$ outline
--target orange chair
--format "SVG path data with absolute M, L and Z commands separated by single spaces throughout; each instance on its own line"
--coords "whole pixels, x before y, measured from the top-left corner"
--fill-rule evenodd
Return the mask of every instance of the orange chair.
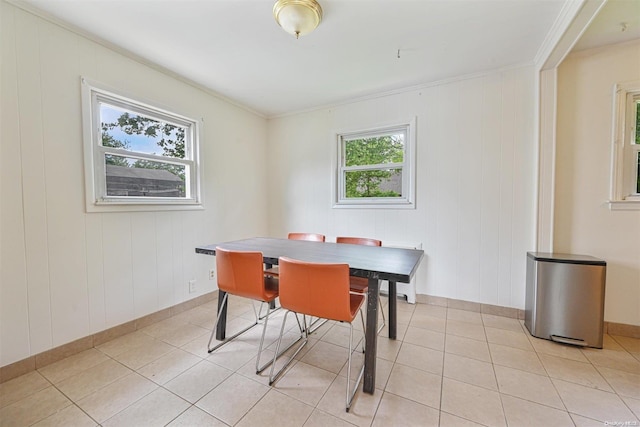
M 303 240 L 310 241 L 325 242 L 325 236 L 321 234 L 311 233 L 289 233 L 288 235 L 288 239 L 291 240 Z
M 304 233 L 295 232 L 291 233 L 288 233 L 288 240 L 300 240 L 320 242 L 325 242 L 325 235 L 314 233 Z M 309 328 L 309 334 L 314 332 L 326 323 L 326 320 L 319 323 L 318 320 L 320 319 L 315 319 L 317 320 L 311 321 L 308 326 L 305 320 L 305 328 Z M 265 271 L 266 274 L 277 278 L 279 274 L 279 270 L 278 266 L 272 266 Z
M 382 242 L 380 240 L 367 238 L 353 237 L 336 237 L 336 243 L 363 245 L 372 246 L 382 246 Z M 368 278 L 360 277 L 350 276 L 350 288 L 351 292 L 366 295 L 368 291 Z M 380 308 L 382 316 L 382 322 L 378 329 L 378 333 L 383 329 L 386 324 L 386 319 L 384 314 L 384 310 L 382 305 L 382 301 L 378 298 Z
M 350 293 L 349 288 L 349 264 L 326 264 L 305 262 L 282 257 L 279 259 L 280 273 L 280 305 L 288 311 L 284 315 L 279 338 L 275 353 L 278 354 L 285 328 L 287 317 L 290 312 L 331 320 L 350 323 L 350 333 L 346 396 L 346 411 L 348 412 L 364 372 L 364 362 L 354 388 L 350 389 L 353 333 L 353 327 L 352 323 L 359 312 L 365 331 L 364 319 L 361 308 L 365 299 L 363 295 Z M 309 331 L 305 328 L 300 337 L 295 343 L 303 340 L 289 360 L 278 372 L 274 374 L 275 357 L 272 364 L 269 385 L 274 383 L 308 341 Z
M 256 364 L 256 373 L 260 373 L 273 362 L 267 362 L 263 367 L 259 366 L 269 315 L 276 309 L 270 309 L 271 304 L 278 296 L 278 280 L 272 277 L 266 277 L 263 272 L 263 256 L 261 252 L 250 252 L 232 251 L 216 247 L 216 263 L 219 289 L 225 292 L 222 302 L 219 307 L 217 318 L 208 344 L 208 352 L 210 353 L 257 325 L 259 314 L 256 313 L 256 322 L 212 348 L 211 345 L 222 311 L 228 303 L 228 295 L 230 294 L 255 300 L 268 304 L 267 313 L 264 317 L 264 324 Z

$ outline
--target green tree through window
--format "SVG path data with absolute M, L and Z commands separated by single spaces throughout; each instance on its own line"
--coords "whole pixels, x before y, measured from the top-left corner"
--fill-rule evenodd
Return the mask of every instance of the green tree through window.
M 119 141 L 109 134 L 103 123 L 102 126 L 102 145 L 106 147 L 116 148 L 129 149 L 130 143 L 127 141 Z M 130 166 L 126 159 L 122 157 L 116 156 L 109 156 L 105 159 L 107 164 L 112 165 L 126 167 Z
M 377 165 L 376 168 L 361 170 L 351 170 L 346 172 L 345 181 L 346 198 L 381 197 L 401 197 L 401 186 L 394 189 L 393 178 L 401 179 L 401 169 L 393 166 L 404 161 L 404 135 L 399 134 L 376 137 L 348 140 L 345 144 L 345 167 Z
M 179 126 L 161 122 L 147 117 L 124 112 L 114 122 L 102 122 L 102 145 L 106 147 L 119 148 L 131 150 L 131 142 L 127 140 L 122 141 L 117 139 L 113 136 L 113 131 L 117 129 L 128 135 L 136 135 L 145 137 L 153 141 L 156 146 L 162 149 L 162 156 L 184 159 L 185 155 L 185 129 Z M 166 170 L 179 177 L 184 181 L 185 179 L 184 167 L 171 164 L 144 160 L 137 160 L 131 163 L 125 158 L 118 156 L 108 156 L 106 160 L 107 164 L 111 165 L 137 168 L 156 169 Z
M 635 102 L 636 112 L 636 117 L 635 138 L 635 144 L 640 144 L 640 101 Z M 636 189 L 636 193 L 640 193 L 640 153 L 638 153 L 637 160 L 637 171 L 636 178 L 637 176 Z

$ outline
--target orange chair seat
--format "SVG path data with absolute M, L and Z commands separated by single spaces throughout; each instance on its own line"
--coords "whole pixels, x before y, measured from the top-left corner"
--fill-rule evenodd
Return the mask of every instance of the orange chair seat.
M 278 279 L 274 277 L 264 276 L 264 289 L 261 289 L 238 287 L 230 289 L 226 289 L 222 283 L 219 284 L 219 289 L 223 291 L 228 292 L 234 295 L 250 299 L 258 300 L 266 302 L 271 302 L 278 297 Z
M 277 277 L 279 276 L 279 269 L 277 265 L 274 266 L 268 269 L 264 270 L 264 274 L 268 276 Z
M 351 276 L 350 279 L 350 291 L 353 292 L 363 294 L 367 293 L 368 289 L 368 280 L 367 278 Z
M 352 323 L 364 301 L 364 295 L 360 294 L 350 294 L 350 304 L 351 320 L 350 320 Z
M 277 298 L 279 294 L 278 291 L 278 283 L 279 285 L 278 279 L 274 277 L 269 277 L 267 276 L 264 278 L 265 288 L 264 294 L 265 298 L 265 302 L 271 302 Z

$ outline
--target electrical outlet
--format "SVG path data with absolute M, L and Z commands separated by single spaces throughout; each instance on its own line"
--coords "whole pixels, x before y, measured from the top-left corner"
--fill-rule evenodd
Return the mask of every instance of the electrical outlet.
M 194 293 L 196 290 L 196 281 L 194 280 L 190 280 L 189 283 L 189 293 Z
M 212 269 L 210 270 L 209 271 L 209 280 L 214 280 L 215 278 L 215 271 L 216 270 Z

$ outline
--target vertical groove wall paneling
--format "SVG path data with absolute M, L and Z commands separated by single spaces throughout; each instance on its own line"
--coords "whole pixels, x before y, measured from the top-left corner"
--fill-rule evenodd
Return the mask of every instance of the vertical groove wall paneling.
M 255 217 L 267 204 L 265 156 L 267 152 L 266 119 L 75 33 L 6 2 L 0 2 L 2 9 L 2 144 L 2 264 L 0 360 L 3 366 L 57 346 L 132 320 L 139 316 L 181 303 L 215 287 L 215 281 L 207 281 L 209 262 L 197 258 L 193 248 L 196 244 L 267 233 L 266 215 Z M 81 75 L 136 98 L 206 121 L 200 153 L 206 178 L 202 189 L 209 203 L 203 211 L 125 212 L 86 213 L 85 206 L 81 87 Z M 191 277 L 198 280 L 197 293 L 188 293 L 188 281 Z
M 0 204 L 1 208 L 0 223 L 0 366 L 15 362 L 29 355 L 30 339 L 27 283 L 27 275 L 23 191 L 23 179 L 21 171 L 22 158 L 21 153 L 19 104 L 15 28 L 15 13 L 4 2 L 0 2 L 2 9 L 0 27 L 3 31 L 0 40 L 2 52 L 1 90 L 0 163 Z
M 110 328 L 135 318 L 132 244 L 131 213 L 104 213 L 102 224 L 103 236 L 104 277 L 106 316 L 106 326 Z
M 87 271 L 87 284 L 90 330 L 92 334 L 103 330 L 107 328 L 106 308 L 106 298 L 104 268 L 103 231 L 102 222 L 103 214 L 94 213 L 85 215 L 85 227 Z
M 515 77 L 516 73 L 502 73 L 503 88 L 502 93 L 502 107 L 500 117 L 501 141 L 499 170 L 500 174 L 499 241 L 498 280 L 497 305 L 506 306 L 511 306 L 511 291 L 512 283 L 511 270 L 512 266 L 513 234 L 512 224 L 513 218 L 514 168 L 513 164 L 516 126 L 515 119 L 516 99 L 514 99 L 516 82 Z
M 523 308 L 523 300 L 514 296 L 523 294 L 525 275 L 516 252 L 531 247 L 534 223 L 530 212 L 523 218 L 515 218 L 521 211 L 516 208 L 516 202 L 531 207 L 535 196 L 533 186 L 533 166 L 521 168 L 518 162 L 530 152 L 533 141 L 531 121 L 534 114 L 532 98 L 520 95 L 531 92 L 534 85 L 533 66 L 490 72 L 482 76 L 471 77 L 305 113 L 269 120 L 269 134 L 271 182 L 276 182 L 280 191 L 270 194 L 270 229 L 280 233 L 299 228 L 318 230 L 330 236 L 355 233 L 377 236 L 387 241 L 422 242 L 426 256 L 416 275 L 417 293 Z M 331 202 L 322 202 L 324 191 L 311 192 L 313 179 L 322 180 L 322 176 L 314 171 L 335 174 L 335 160 L 320 155 L 317 150 L 332 142 L 334 132 L 352 129 L 362 129 L 410 117 L 417 117 L 416 210 L 333 209 Z M 314 134 L 306 134 L 303 129 L 315 129 Z M 324 153 L 335 156 L 330 146 Z M 323 178 L 328 185 L 335 177 Z
M 159 212 L 155 214 L 155 231 L 157 268 L 158 305 L 160 309 L 166 308 L 172 305 L 174 300 L 173 281 L 174 271 L 173 252 L 172 213 L 168 212 Z
M 482 106 L 482 86 L 469 81 L 463 81 L 462 85 L 459 114 L 462 126 L 459 126 L 460 138 L 458 143 L 460 160 L 459 173 L 463 178 L 458 183 L 459 200 L 458 221 L 458 279 L 459 299 L 470 301 L 478 301 L 480 296 L 478 281 L 481 258 L 477 243 L 480 239 L 481 218 L 479 212 L 482 202 L 482 188 L 480 179 L 482 171 L 482 117 L 480 113 Z
M 134 287 L 134 316 L 137 318 L 152 313 L 157 310 L 158 304 L 157 273 L 157 256 L 155 215 L 144 212 L 135 212 L 131 214 L 132 276 Z
M 39 20 L 38 29 L 40 44 L 40 79 L 42 83 L 42 115 L 45 165 L 48 245 L 51 303 L 51 321 L 54 347 L 72 341 L 76 338 L 90 334 L 86 263 L 86 249 L 84 219 L 83 150 L 81 135 L 81 111 L 79 107 L 80 87 L 78 76 L 78 38 L 67 31 Z
M 29 304 L 30 351 L 34 354 L 50 348 L 53 344 L 51 319 L 49 243 L 48 238 L 48 216 L 46 200 L 47 183 L 46 179 L 43 128 L 40 51 L 40 44 L 38 38 L 38 20 L 29 14 L 16 9 L 16 26 L 17 72 L 20 126 L 20 141 L 22 156 L 21 168 L 23 181 L 23 193 L 28 296 Z
M 480 251 L 482 258 L 479 281 L 480 294 L 480 301 L 489 303 L 497 304 L 498 294 L 498 269 L 499 243 L 498 239 L 499 231 L 500 181 L 500 140 L 501 132 L 500 113 L 502 109 L 502 82 L 499 74 L 493 74 L 483 78 L 483 106 L 482 111 L 483 119 L 482 136 L 483 142 L 482 165 L 482 191 Z

